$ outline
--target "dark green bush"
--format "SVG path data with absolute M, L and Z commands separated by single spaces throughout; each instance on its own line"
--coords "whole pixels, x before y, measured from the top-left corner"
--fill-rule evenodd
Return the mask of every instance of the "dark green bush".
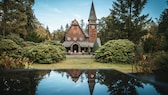
M 66 54 L 65 49 L 63 46 L 49 45 L 44 44 L 40 44 L 36 46 L 32 46 L 25 48 L 25 52 L 23 53 L 25 53 L 25 57 L 26 57 L 30 58 L 33 62 L 37 63 L 46 64 L 50 64 L 56 62 L 58 62 L 66 58 Z
M 134 47 L 134 43 L 126 39 L 121 39 L 117 40 L 113 40 L 109 41 L 99 48 L 96 52 L 95 58 L 97 60 L 95 61 L 108 63 L 114 62 L 125 63 L 131 63 L 133 60 L 135 55 L 134 50 L 135 52 Z

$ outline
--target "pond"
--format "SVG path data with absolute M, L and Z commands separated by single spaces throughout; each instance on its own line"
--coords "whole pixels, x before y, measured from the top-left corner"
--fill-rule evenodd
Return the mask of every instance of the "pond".
M 36 70 L 32 69 L 34 70 L 9 70 L 1 71 L 0 74 L 0 91 L 1 95 L 168 95 L 168 87 L 167 83 L 164 83 L 164 85 L 158 84 L 153 82 L 147 81 L 138 77 L 135 77 L 135 75 L 129 74 L 124 74 L 115 70 L 111 69 L 88 69 L 90 70 L 84 69 L 70 69 L 62 70 L 64 69 L 58 70 Z

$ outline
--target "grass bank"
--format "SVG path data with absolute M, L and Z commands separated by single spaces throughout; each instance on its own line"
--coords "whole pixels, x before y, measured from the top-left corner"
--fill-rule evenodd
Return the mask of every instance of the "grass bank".
M 132 72 L 132 65 L 130 64 L 111 64 L 103 63 L 95 62 L 93 56 L 89 55 L 67 55 L 67 58 L 65 60 L 58 63 L 52 64 L 34 64 L 33 63 L 32 68 L 37 69 L 115 69 L 122 72 L 127 73 Z

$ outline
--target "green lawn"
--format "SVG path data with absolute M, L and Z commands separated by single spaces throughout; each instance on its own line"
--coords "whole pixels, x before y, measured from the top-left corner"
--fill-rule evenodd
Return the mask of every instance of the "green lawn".
M 67 55 L 67 58 L 65 60 L 58 63 L 52 64 L 34 64 L 33 63 L 32 68 L 37 69 L 115 69 L 122 72 L 127 73 L 132 72 L 132 65 L 130 64 L 111 64 L 95 62 L 93 56 L 89 55 Z

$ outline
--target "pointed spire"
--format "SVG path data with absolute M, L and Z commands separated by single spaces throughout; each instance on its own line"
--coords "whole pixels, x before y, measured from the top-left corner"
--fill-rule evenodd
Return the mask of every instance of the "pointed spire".
M 90 95 L 93 95 L 94 88 L 96 83 L 95 84 L 96 74 L 96 70 L 89 70 L 88 73 L 88 83 L 89 87 Z
M 92 3 L 90 11 L 89 19 L 87 20 L 97 20 L 96 13 L 95 14 L 94 4 L 92 0 Z

